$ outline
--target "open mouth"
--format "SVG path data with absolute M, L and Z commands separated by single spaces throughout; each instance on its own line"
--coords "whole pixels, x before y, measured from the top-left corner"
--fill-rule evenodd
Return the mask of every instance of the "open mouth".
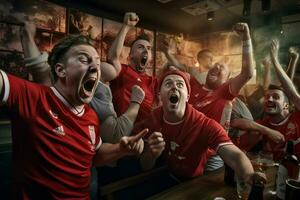
M 176 104 L 179 100 L 179 98 L 176 94 L 172 94 L 169 99 L 172 104 Z
M 141 66 L 145 66 L 148 59 L 148 55 L 146 54 L 141 58 L 140 62 Z
M 275 108 L 277 106 L 273 103 L 267 103 L 266 106 L 268 108 Z
M 84 90 L 88 92 L 92 92 L 93 89 L 96 83 L 96 78 L 92 78 L 92 77 L 88 79 L 83 83 L 83 86 Z

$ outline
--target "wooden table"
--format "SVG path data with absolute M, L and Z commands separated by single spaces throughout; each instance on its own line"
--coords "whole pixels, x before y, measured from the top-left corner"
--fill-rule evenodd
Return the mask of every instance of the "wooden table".
M 182 183 L 162 192 L 151 197 L 147 200 L 164 200 L 168 199 L 177 200 L 212 200 L 216 197 L 222 197 L 228 200 L 237 200 L 236 187 L 231 187 L 224 184 L 224 169 L 218 170 Z M 277 167 L 272 167 L 266 171 L 267 178 L 269 179 L 265 187 L 264 194 L 264 200 L 271 200 L 276 198 L 268 193 L 267 194 L 268 189 L 274 189 L 275 175 L 277 171 Z

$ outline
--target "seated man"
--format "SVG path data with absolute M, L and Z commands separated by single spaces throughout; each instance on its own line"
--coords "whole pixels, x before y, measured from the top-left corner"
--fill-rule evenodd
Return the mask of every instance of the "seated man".
M 162 106 L 154 110 L 149 117 L 139 124 L 136 128 L 136 131 L 143 127 L 149 127 L 151 134 L 146 141 L 146 145 L 140 161 L 142 166 L 145 170 L 153 167 L 158 157 L 162 154 L 169 168 L 174 175 L 182 179 L 191 178 L 202 174 L 208 157 L 207 150 L 210 148 L 216 151 L 229 166 L 233 168 L 238 176 L 246 182 L 251 184 L 252 178 L 254 174 L 253 168 L 247 156 L 236 147 L 230 140 L 227 134 L 220 124 L 207 117 L 187 103 L 191 92 L 189 80 L 185 73 L 178 70 L 173 70 L 167 72 L 161 76 L 159 83 L 160 88 L 159 93 L 159 97 L 162 102 Z
M 89 191 L 90 169 L 92 165 L 102 165 L 118 159 L 123 156 L 139 153 L 143 150 L 143 142 L 141 138 L 145 133 L 145 131 L 133 137 L 123 137 L 118 144 L 106 144 L 101 141 L 97 114 L 87 105 L 92 98 L 101 75 L 100 68 L 100 57 L 88 38 L 81 36 L 68 36 L 55 45 L 48 59 L 55 83 L 50 87 L 36 84 L 5 73 L 0 70 L 0 102 L 6 106 L 10 111 L 12 122 L 14 181 L 14 199 L 89 199 Z
M 299 131 L 300 123 L 300 96 L 296 89 L 291 80 L 281 66 L 278 57 L 279 44 L 276 40 L 272 42 L 271 51 L 271 60 L 275 68 L 278 78 L 282 85 L 282 87 L 273 85 L 270 85 L 265 95 L 264 106 L 264 111 L 267 116 L 262 120 L 257 122 L 273 130 L 273 134 L 269 134 L 267 138 L 264 139 L 265 144 L 264 146 L 264 150 L 269 151 L 273 153 L 274 160 L 278 160 L 282 159 L 284 155 L 286 142 L 289 140 L 292 140 L 294 144 L 294 152 L 296 156 L 300 159 L 300 129 Z M 257 130 L 261 129 L 256 125 L 252 125 L 255 123 L 243 122 L 239 121 L 235 122 L 235 126 L 239 126 L 244 129 L 253 130 Z M 248 143 L 250 142 L 249 138 L 245 139 L 248 146 L 252 147 L 255 143 L 259 142 L 256 136 L 253 140 L 252 145 Z M 295 109 L 296 110 L 292 111 L 290 102 L 294 104 Z M 245 137 L 250 137 L 250 135 L 246 135 Z

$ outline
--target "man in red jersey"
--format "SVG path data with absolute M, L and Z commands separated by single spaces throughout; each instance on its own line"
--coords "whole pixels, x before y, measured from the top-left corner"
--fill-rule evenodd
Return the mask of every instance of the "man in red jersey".
M 87 104 L 91 101 L 100 77 L 100 59 L 98 54 L 89 39 L 83 36 L 70 36 L 60 41 L 53 49 L 48 60 L 54 79 L 54 83 L 52 87 L 35 84 L 0 71 L 0 102 L 11 111 L 13 147 L 14 199 L 89 199 L 89 191 L 90 169 L 92 165 L 101 165 L 112 161 L 124 156 L 142 152 L 144 142 L 140 139 L 144 132 L 132 137 L 123 137 L 118 144 L 102 144 L 99 129 L 99 121 L 97 115 Z
M 152 110 L 153 105 L 155 101 L 155 90 L 157 81 L 155 77 L 150 76 L 145 73 L 146 68 L 149 64 L 152 59 L 152 47 L 148 38 L 147 35 L 141 35 L 137 37 L 135 41 L 133 41 L 130 51 L 129 58 L 129 64 L 127 65 L 120 63 L 120 57 L 124 43 L 125 37 L 130 28 L 138 23 L 139 19 L 135 13 L 126 13 L 124 17 L 124 22 L 122 27 L 111 47 L 108 54 L 108 62 L 112 64 L 101 67 L 101 71 L 106 80 L 103 81 L 110 81 L 110 85 L 112 90 L 113 100 L 114 105 L 118 116 L 126 111 L 130 103 L 130 99 L 131 89 L 134 85 L 138 85 L 144 90 L 145 94 L 145 98 L 141 104 L 138 116 L 137 121 L 141 120 L 144 117 Z
M 207 158 L 207 149 L 212 148 L 220 155 L 225 162 L 235 170 L 238 176 L 248 183 L 251 183 L 254 172 L 251 164 L 247 156 L 236 147 L 230 140 L 227 134 L 220 124 L 213 120 L 207 117 L 187 103 L 191 91 L 188 77 L 185 73 L 178 70 L 172 70 L 163 74 L 158 84 L 160 85 L 159 96 L 162 102 L 162 106 L 154 110 L 144 121 L 137 125 L 136 130 L 145 127 L 149 127 L 151 133 L 147 140 L 146 146 L 141 158 L 141 163 L 144 169 L 149 169 L 153 167 L 157 158 L 163 153 L 163 157 L 166 161 L 169 168 L 173 174 L 182 179 L 191 178 L 202 174 Z
M 283 69 L 279 61 L 278 55 L 279 47 L 279 43 L 277 40 L 273 40 L 271 47 L 271 60 L 275 69 L 277 75 L 282 87 L 274 85 L 270 85 L 265 95 L 264 104 L 264 111 L 266 116 L 263 120 L 259 120 L 258 123 L 267 127 L 273 130 L 274 134 L 268 136 L 263 138 L 264 144 L 264 150 L 267 151 L 272 152 L 274 160 L 279 160 L 283 158 L 285 150 L 286 142 L 292 140 L 294 144 L 294 153 L 300 160 L 300 96 L 291 80 Z M 239 121 L 234 123 L 234 125 L 247 130 L 252 130 L 261 132 L 257 124 L 256 126 L 254 122 L 243 122 Z M 242 137 L 242 143 L 244 139 L 244 147 L 250 141 L 248 137 L 255 138 L 252 140 L 252 144 L 248 145 L 247 149 L 248 149 L 261 139 L 257 135 L 252 136 L 248 134 Z M 294 106 L 294 111 L 293 108 L 293 104 Z
M 249 28 L 246 23 L 238 23 L 234 25 L 233 29 L 241 38 L 243 42 L 242 61 L 242 67 L 241 71 L 238 75 L 233 78 L 229 79 L 230 75 L 229 67 L 225 64 L 220 62 L 215 63 L 213 67 L 209 68 L 208 72 L 206 76 L 206 80 L 204 84 L 201 83 L 198 78 L 199 75 L 197 71 L 192 71 L 190 85 L 191 83 L 191 93 L 189 101 L 190 104 L 199 111 L 203 113 L 207 116 L 215 120 L 224 126 L 226 124 L 220 119 L 224 118 L 223 116 L 227 115 L 226 110 L 226 104 L 234 99 L 238 94 L 240 90 L 250 79 L 253 75 L 253 67 L 254 69 L 252 46 Z M 211 171 L 219 168 L 223 166 L 223 161 L 218 157 L 212 157 L 207 163 L 206 171 Z M 174 61 L 174 57 L 169 56 L 171 62 L 176 64 L 176 67 L 182 70 L 184 68 L 178 62 Z

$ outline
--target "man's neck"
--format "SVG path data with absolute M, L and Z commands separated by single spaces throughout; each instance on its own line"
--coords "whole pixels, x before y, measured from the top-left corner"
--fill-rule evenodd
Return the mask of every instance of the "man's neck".
M 65 100 L 64 104 L 70 104 L 67 106 L 69 106 L 76 111 L 80 113 L 83 109 L 84 108 L 84 104 L 82 103 L 76 103 L 74 99 L 73 97 L 72 99 L 72 95 L 67 92 L 68 90 L 67 88 L 63 87 L 61 83 L 58 80 L 53 86 L 63 98 Z
M 270 117 L 270 121 L 271 123 L 278 124 L 285 120 L 289 115 L 289 112 L 284 113 L 275 115 L 271 115 Z
M 185 109 L 186 109 L 185 107 L 182 111 L 174 112 L 168 112 L 164 111 L 163 117 L 166 122 L 173 123 L 178 123 L 183 121 L 184 119 Z

